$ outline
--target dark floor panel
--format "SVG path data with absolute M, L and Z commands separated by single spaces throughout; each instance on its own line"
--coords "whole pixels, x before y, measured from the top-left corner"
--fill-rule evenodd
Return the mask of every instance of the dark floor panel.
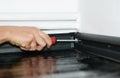
M 74 50 L 69 50 L 65 51 L 66 50 L 62 51 L 51 52 L 35 53 L 31 53 L 15 54 L 1 55 L 0 61 L 0 78 L 119 78 L 120 73 L 120 64 L 114 62 L 108 61 L 102 58 L 92 57 L 88 57 L 85 55 L 81 54 L 81 53 Z

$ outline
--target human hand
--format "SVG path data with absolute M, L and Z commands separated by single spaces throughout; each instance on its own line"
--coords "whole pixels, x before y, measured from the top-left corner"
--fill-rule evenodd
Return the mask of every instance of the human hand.
M 7 38 L 8 42 L 9 42 L 14 45 L 18 46 L 23 50 L 31 50 L 29 51 L 38 50 L 42 50 L 46 45 L 49 49 L 52 44 L 51 39 L 49 36 L 39 29 L 34 27 L 19 27 L 13 26 L 11 27 L 7 26 L 9 27 L 4 27 L 4 29 L 5 29 L 9 32 L 7 36 Z

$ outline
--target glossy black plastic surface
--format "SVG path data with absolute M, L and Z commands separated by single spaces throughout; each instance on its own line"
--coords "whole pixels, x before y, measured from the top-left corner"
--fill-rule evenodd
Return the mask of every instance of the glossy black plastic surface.
M 2 57 L 0 57 L 0 78 L 119 78 L 120 70 L 120 64 L 105 60 L 106 59 L 98 58 L 93 56 L 89 57 L 86 56 L 88 55 L 85 55 L 78 51 L 72 50 L 64 50 L 62 51 L 49 52 L 37 53 L 30 53 L 16 54 L 12 54 L 2 55 Z

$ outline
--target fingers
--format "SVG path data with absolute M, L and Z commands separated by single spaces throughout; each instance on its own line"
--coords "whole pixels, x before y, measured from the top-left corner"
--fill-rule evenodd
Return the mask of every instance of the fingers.
M 46 46 L 45 42 L 41 39 L 39 43 L 41 45 L 38 45 L 36 40 L 34 38 L 32 42 L 31 42 L 29 50 L 31 51 L 38 50 L 40 51 L 41 50 Z
M 37 45 L 37 50 L 40 50 L 46 46 L 46 42 L 44 40 L 39 34 L 37 31 L 36 33 L 33 34 L 35 34 L 35 38 Z
M 33 33 L 38 44 L 42 46 L 42 47 L 46 45 L 47 45 L 47 46 L 49 49 L 52 44 L 51 38 L 45 33 L 39 29 L 35 27 L 30 27 L 31 32 Z M 32 29 L 32 30 L 31 31 L 31 29 Z
M 48 35 L 40 30 L 40 29 L 33 27 L 18 27 L 20 28 L 16 28 L 15 32 L 13 29 L 12 31 L 12 35 L 11 33 L 9 38 L 11 38 L 9 39 L 15 41 L 15 45 L 18 46 L 23 50 L 29 50 L 31 51 L 36 50 L 40 50 L 38 51 L 42 50 L 46 45 L 49 49 L 52 44 L 51 38 L 48 36 L 50 35 Z M 20 43 L 21 44 L 18 43 L 19 41 Z
M 47 46 L 49 49 L 52 44 L 51 38 L 45 33 L 43 32 L 39 29 L 35 27 L 26 27 L 25 30 L 25 32 L 27 28 L 30 28 L 26 31 L 31 31 L 31 33 L 33 33 L 35 37 L 36 41 L 38 45 L 39 50 L 41 45 L 42 48 L 43 47 L 47 45 Z
M 28 50 L 32 51 L 36 50 L 37 44 L 36 46 L 36 42 L 37 41 L 33 40 L 30 45 L 30 49 Z
M 40 51 L 46 46 L 41 43 L 43 43 L 42 40 L 39 42 L 40 44 L 39 46 L 34 38 L 31 42 L 24 43 L 24 45 L 20 47 L 22 50 L 31 51 L 39 50 Z
M 52 44 L 51 38 L 45 33 L 41 31 L 39 31 L 40 36 L 41 36 L 46 43 L 48 48 L 50 48 Z

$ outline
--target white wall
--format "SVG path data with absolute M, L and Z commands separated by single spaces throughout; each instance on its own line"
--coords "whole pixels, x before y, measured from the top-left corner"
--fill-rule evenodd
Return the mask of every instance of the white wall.
M 66 29 L 71 31 L 73 28 L 73 30 L 78 28 L 80 32 L 91 33 L 96 34 L 107 35 L 116 36 L 120 36 L 120 31 L 119 33 L 120 27 L 120 0 L 0 0 L 0 25 L 16 25 L 23 26 L 21 25 L 30 26 L 35 26 L 41 28 L 39 29 Z M 76 15 L 78 14 L 79 11 L 80 16 Z M 65 31 L 67 30 L 63 30 Z
M 78 11 L 77 6 L 78 8 L 77 1 L 78 0 L 0 0 L 0 12 L 74 12 Z
M 35 26 L 41 29 L 47 29 L 47 31 L 51 31 L 53 33 L 60 32 L 64 33 L 65 32 L 76 32 L 77 30 L 78 21 L 77 23 L 78 14 L 77 16 L 78 8 L 78 0 L 0 0 L 0 26 L 3 25 L 12 26 L 10 25 L 17 26 Z
M 119 36 L 120 38 L 120 0 L 79 0 L 80 6 L 79 4 L 80 18 L 80 23 L 81 29 L 80 33 L 81 32 L 96 34 L 106 35 L 115 36 Z

